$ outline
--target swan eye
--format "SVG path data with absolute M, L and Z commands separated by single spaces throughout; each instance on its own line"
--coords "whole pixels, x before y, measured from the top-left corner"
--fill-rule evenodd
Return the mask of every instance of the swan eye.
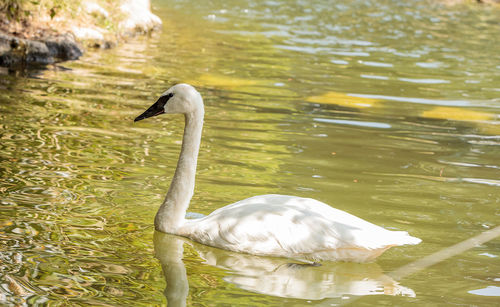
M 171 98 L 175 95 L 172 93 L 170 93 L 166 95 L 159 98 L 157 102 L 158 104 L 159 102 L 160 107 L 163 108 L 164 108 L 164 107 L 170 98 Z

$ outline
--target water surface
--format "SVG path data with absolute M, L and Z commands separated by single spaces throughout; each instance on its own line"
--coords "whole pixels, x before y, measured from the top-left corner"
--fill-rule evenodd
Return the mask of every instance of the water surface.
M 4 304 L 82 304 L 136 305 L 165 304 L 168 296 L 172 305 L 250 305 L 254 306 L 355 304 L 361 306 L 424 304 L 492 305 L 498 303 L 500 241 L 496 239 L 394 283 L 387 274 L 397 268 L 499 225 L 500 215 L 500 111 L 500 70 L 499 11 L 485 6 L 441 6 L 430 1 L 333 1 L 213 1 L 204 5 L 181 0 L 153 2 L 154 11 L 164 20 L 163 31 L 129 41 L 116 49 L 88 52 L 81 60 L 23 73 L 10 73 L 4 68 L 0 77 L 0 301 Z M 256 194 L 279 193 L 315 198 L 389 229 L 405 230 L 424 240 L 420 245 L 394 248 L 370 264 L 325 263 L 322 267 L 304 267 L 281 260 L 228 253 L 153 232 L 153 217 L 173 175 L 182 135 L 182 117 L 162 116 L 135 124 L 132 119 L 149 106 L 165 89 L 179 81 L 195 84 L 205 99 L 206 114 L 195 194 L 189 211 L 206 214 L 222 206 Z

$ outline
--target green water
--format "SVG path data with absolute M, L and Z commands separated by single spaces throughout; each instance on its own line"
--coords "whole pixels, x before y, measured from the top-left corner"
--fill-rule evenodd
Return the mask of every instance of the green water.
M 164 21 L 163 32 L 131 40 L 112 50 L 92 51 L 77 61 L 22 73 L 0 69 L 0 305 L 104 305 L 129 306 L 163 304 L 202 306 L 289 306 L 350 304 L 355 306 L 454 305 L 492 306 L 500 302 L 500 242 L 498 238 L 402 279 L 398 285 L 386 275 L 402 266 L 500 225 L 500 42 L 498 38 L 500 10 L 486 6 L 440 6 L 431 1 L 218 1 L 203 3 L 180 1 L 153 1 L 153 9 Z M 164 196 L 176 164 L 183 128 L 182 117 L 164 115 L 134 124 L 132 119 L 146 109 L 164 90 L 179 81 L 194 84 L 205 98 L 206 114 L 196 187 L 189 211 L 206 214 L 222 206 L 256 194 L 279 193 L 315 198 L 389 229 L 404 230 L 424 240 L 420 245 L 393 248 L 370 264 L 326 263 L 319 267 L 300 267 L 287 260 L 235 254 L 191 243 L 168 235 L 154 234 L 153 217 Z

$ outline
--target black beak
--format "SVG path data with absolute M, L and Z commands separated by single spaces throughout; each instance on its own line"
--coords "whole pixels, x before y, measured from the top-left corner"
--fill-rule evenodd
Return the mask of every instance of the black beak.
M 165 113 L 164 108 L 165 104 L 167 103 L 168 99 L 172 97 L 172 93 L 167 95 L 161 96 L 157 101 L 144 112 L 140 115 L 134 119 L 134 122 L 140 121 L 140 120 L 151 117 L 159 115 Z

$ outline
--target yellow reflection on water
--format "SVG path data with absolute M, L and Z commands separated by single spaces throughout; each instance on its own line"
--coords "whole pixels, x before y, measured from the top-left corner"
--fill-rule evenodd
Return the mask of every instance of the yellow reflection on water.
M 496 135 L 500 134 L 500 122 L 495 120 L 499 117 L 492 113 L 470 110 L 464 108 L 454 107 L 435 107 L 435 108 L 422 112 L 420 116 L 427 118 L 447 120 L 461 121 L 468 122 L 475 122 L 480 132 L 485 134 L 492 135 Z
M 211 87 L 234 88 L 248 86 L 259 84 L 257 80 L 238 78 L 238 77 L 210 74 L 201 74 L 198 79 L 194 80 L 189 80 L 185 82 L 195 85 Z
M 355 108 L 359 108 L 359 109 L 372 107 L 378 104 L 381 101 L 378 99 L 359 97 L 352 96 L 348 94 L 331 91 L 318 96 L 312 96 L 307 98 L 306 101 L 324 104 L 331 104 L 346 107 Z
M 441 119 L 453 120 L 462 121 L 478 121 L 493 120 L 495 117 L 495 115 L 490 113 L 468 110 L 464 108 L 452 107 L 436 107 L 432 109 L 422 112 L 421 116 L 426 118 Z

